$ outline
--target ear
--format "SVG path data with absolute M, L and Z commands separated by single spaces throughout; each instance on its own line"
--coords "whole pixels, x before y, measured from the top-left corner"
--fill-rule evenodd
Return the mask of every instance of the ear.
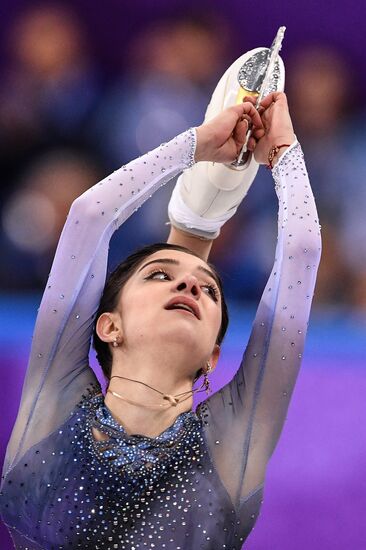
M 96 326 L 96 332 L 99 338 L 103 341 L 108 343 L 112 343 L 116 338 L 121 343 L 123 337 L 119 317 L 117 313 L 105 312 L 100 315 L 97 321 Z
M 221 349 L 219 345 L 217 344 L 215 344 L 215 346 L 210 358 L 209 361 L 211 365 L 212 369 L 212 371 L 215 369 L 220 355 Z

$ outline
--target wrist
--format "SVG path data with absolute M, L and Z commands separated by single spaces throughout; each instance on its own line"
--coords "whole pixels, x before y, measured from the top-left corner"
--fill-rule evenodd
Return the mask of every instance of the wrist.
M 212 142 L 212 136 L 209 129 L 206 125 L 203 125 L 196 127 L 197 144 L 195 152 L 195 162 L 206 161 L 211 160 L 209 152 L 210 150 L 209 144 Z
M 271 148 L 268 154 L 268 165 L 271 169 L 276 165 L 280 158 L 283 153 L 289 148 L 290 144 L 289 142 L 288 144 L 284 145 L 275 146 Z M 273 151 L 273 155 L 271 155 L 272 150 Z
M 213 242 L 213 240 L 205 239 L 186 232 L 172 225 L 169 236 L 167 242 L 171 244 L 179 245 L 189 249 L 197 254 L 203 259 L 207 261 Z
M 267 167 L 271 169 L 276 165 L 280 158 L 285 152 L 294 142 L 297 137 L 293 134 L 288 134 L 290 135 L 280 137 L 276 139 L 274 145 L 270 149 L 268 153 L 268 162 Z

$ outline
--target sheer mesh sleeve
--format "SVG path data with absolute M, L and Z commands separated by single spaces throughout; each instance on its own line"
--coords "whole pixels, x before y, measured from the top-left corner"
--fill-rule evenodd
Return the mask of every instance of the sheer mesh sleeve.
M 124 166 L 88 190 L 73 203 L 61 235 L 49 278 L 40 306 L 36 322 L 27 372 L 19 411 L 8 447 L 4 467 L 5 474 L 26 451 L 53 431 L 64 422 L 89 386 L 97 383 L 94 373 L 89 366 L 88 359 L 93 322 L 105 282 L 109 241 L 114 231 L 163 184 L 194 163 L 194 155 L 196 143 L 196 134 L 193 128 L 167 143 Z
M 206 436 L 214 463 L 233 503 L 237 506 L 246 501 L 263 483 L 267 464 L 277 442 L 283 426 L 290 399 L 301 362 L 321 248 L 320 233 L 316 208 L 300 146 L 296 141 L 283 155 L 273 171 L 279 203 L 278 236 L 274 265 L 259 305 L 248 344 L 241 365 L 233 379 L 221 390 L 205 401 L 199 410 L 203 417 Z

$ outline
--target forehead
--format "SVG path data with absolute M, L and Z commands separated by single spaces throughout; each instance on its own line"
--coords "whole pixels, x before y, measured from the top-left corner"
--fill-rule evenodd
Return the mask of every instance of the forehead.
M 200 258 L 192 254 L 181 251 L 168 249 L 164 249 L 151 254 L 143 259 L 139 267 L 140 268 L 145 264 L 152 261 L 157 261 L 160 259 L 171 259 L 179 262 L 180 266 L 187 267 L 203 267 L 211 270 L 206 262 Z
M 221 284 L 219 276 L 213 268 L 202 259 L 190 253 L 173 249 L 163 249 L 146 256 L 137 266 L 126 282 L 122 289 L 123 295 L 129 287 L 133 287 L 139 283 L 141 276 L 145 277 L 148 270 L 159 269 L 174 269 L 176 273 L 187 271 L 194 272 L 197 276 L 199 273 L 215 282 L 220 291 L 219 293 L 221 298 Z M 158 264 L 161 259 L 162 263 Z

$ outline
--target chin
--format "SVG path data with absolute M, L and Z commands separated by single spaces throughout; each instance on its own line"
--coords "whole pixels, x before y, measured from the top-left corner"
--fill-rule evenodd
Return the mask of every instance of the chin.
M 202 351 L 203 343 L 203 338 L 199 331 L 197 331 L 197 327 L 189 326 L 185 323 L 172 324 L 168 327 L 164 327 L 164 330 L 159 330 L 159 335 L 162 340 L 162 346 L 164 343 L 175 344 L 180 347 L 183 347 L 193 353 L 200 350 Z

